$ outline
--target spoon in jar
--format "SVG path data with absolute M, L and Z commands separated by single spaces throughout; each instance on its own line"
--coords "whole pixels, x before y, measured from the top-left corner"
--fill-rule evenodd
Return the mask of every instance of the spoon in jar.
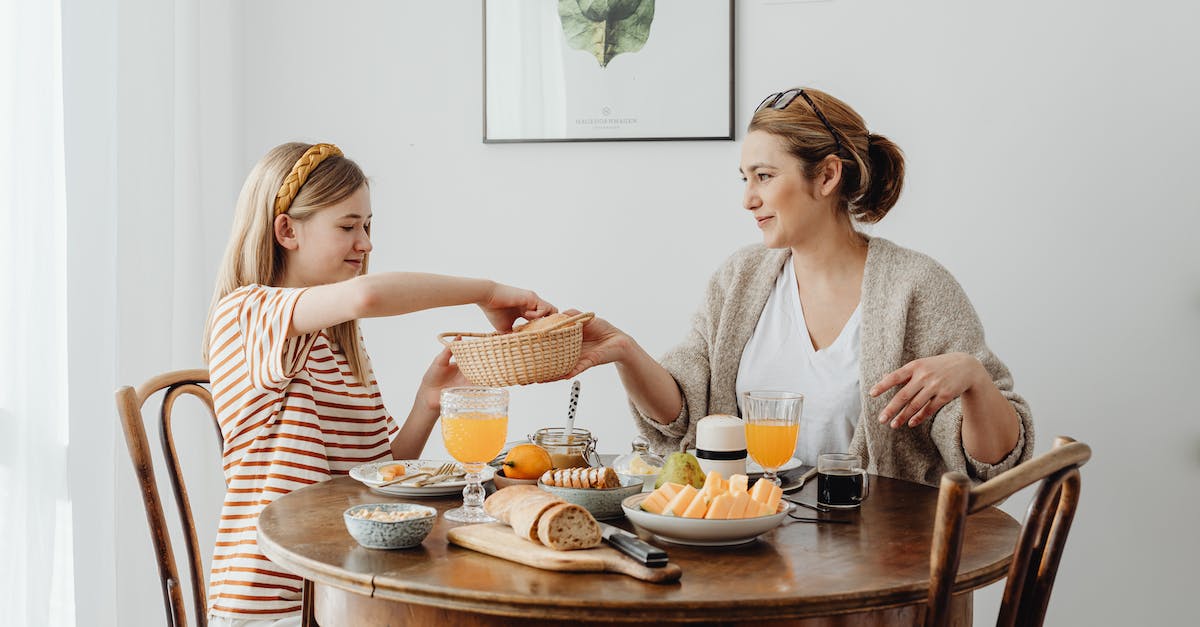
M 574 424 L 577 407 L 580 388 L 580 384 L 578 380 L 572 382 L 570 401 L 567 418 L 566 441 L 569 444 L 573 443 Z

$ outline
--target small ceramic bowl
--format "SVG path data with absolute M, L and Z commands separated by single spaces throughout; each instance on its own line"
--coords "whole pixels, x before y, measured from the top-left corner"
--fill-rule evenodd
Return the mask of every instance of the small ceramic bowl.
M 492 476 L 492 480 L 497 490 L 514 485 L 538 485 L 539 478 L 529 479 L 516 479 L 507 477 L 504 473 L 504 469 L 500 469 Z
M 620 487 L 603 489 L 575 488 L 547 485 L 538 481 L 538 487 L 568 502 L 582 506 L 586 509 L 598 520 L 618 518 L 624 515 L 621 504 L 624 499 L 642 491 L 643 483 L 641 479 L 625 475 L 618 475 L 621 483 Z
M 650 492 L 654 490 L 658 475 L 658 473 L 646 474 L 639 474 L 617 471 L 618 476 L 624 481 L 626 478 L 639 480 L 643 482 L 643 491 Z
M 385 549 L 411 548 L 420 544 L 431 531 L 437 518 L 437 511 L 432 507 L 407 503 L 375 503 L 357 505 L 345 510 L 343 516 L 346 527 L 351 536 L 363 546 L 368 548 Z M 352 516 L 352 514 L 361 510 L 388 512 L 419 512 L 420 516 L 391 522 L 387 522 Z

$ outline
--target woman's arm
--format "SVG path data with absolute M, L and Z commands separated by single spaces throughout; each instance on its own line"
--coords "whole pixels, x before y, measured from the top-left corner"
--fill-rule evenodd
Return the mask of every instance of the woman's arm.
M 904 425 L 915 427 L 934 415 L 953 399 L 961 397 L 963 447 L 972 458 L 987 464 L 995 464 L 1007 457 L 1017 444 L 1020 433 L 1019 418 L 1011 403 L 1002 394 L 993 381 L 991 375 L 978 359 L 971 355 L 959 352 L 918 359 L 888 374 L 868 391 L 874 397 L 895 386 L 902 386 L 877 418 L 895 429 Z
M 566 378 L 572 378 L 590 368 L 607 363 L 615 363 L 621 381 L 631 402 L 645 415 L 662 424 L 671 424 L 681 412 L 683 400 L 677 383 L 667 370 L 644 350 L 635 340 L 605 320 L 595 318 L 584 325 L 581 352 L 575 368 Z M 564 312 L 573 315 L 572 311 Z
M 532 292 L 486 280 L 421 273 L 388 272 L 364 275 L 345 281 L 308 288 L 297 302 L 287 334 L 292 337 L 321 330 L 354 319 L 405 314 L 437 307 L 471 304 L 479 305 L 497 330 L 509 331 L 518 317 L 535 318 L 555 312 L 555 308 Z

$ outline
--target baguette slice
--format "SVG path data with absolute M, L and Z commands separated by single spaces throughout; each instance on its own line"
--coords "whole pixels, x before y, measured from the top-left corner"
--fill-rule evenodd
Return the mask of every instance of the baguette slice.
M 523 333 L 538 332 L 552 327 L 571 317 L 564 313 L 555 313 L 543 317 L 535 319 L 524 324 L 514 327 L 513 332 Z
M 540 515 L 537 526 L 537 536 L 541 543 L 555 550 L 571 550 L 591 548 L 601 543 L 601 531 L 599 525 L 586 509 L 576 504 L 561 503 L 553 506 Z
M 530 496 L 544 495 L 548 493 L 536 486 L 523 484 L 511 486 L 498 490 L 487 498 L 484 503 L 484 509 L 487 514 L 501 521 L 508 523 L 510 519 L 509 512 L 516 503 Z
M 553 507 L 565 502 L 561 499 L 543 491 L 541 495 L 533 495 L 525 496 L 515 502 L 513 507 L 508 510 L 508 522 L 517 536 L 536 542 L 539 540 L 538 533 L 538 524 L 541 517 Z

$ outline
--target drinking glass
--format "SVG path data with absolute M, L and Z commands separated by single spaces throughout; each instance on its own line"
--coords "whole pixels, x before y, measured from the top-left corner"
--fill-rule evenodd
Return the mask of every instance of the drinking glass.
M 817 472 L 818 484 L 818 503 L 829 507 L 848 509 L 858 507 L 869 494 L 868 474 L 857 455 L 847 454 L 824 453 L 818 456 Z
M 742 406 L 744 417 L 748 452 L 751 458 L 764 469 L 763 478 L 776 485 L 782 484 L 776 474 L 777 470 L 792 457 L 798 437 L 804 397 L 801 393 L 780 391 L 748 391 L 743 394 Z
M 484 490 L 481 484 L 481 473 L 486 463 L 495 457 L 502 449 L 506 438 L 508 417 L 508 393 L 506 389 L 485 387 L 456 387 L 444 389 L 441 394 L 441 420 L 443 440 L 450 455 L 462 464 L 466 473 L 467 486 L 463 489 L 463 506 L 445 512 L 444 517 L 448 520 L 467 523 L 490 522 L 497 521 L 483 511 Z

